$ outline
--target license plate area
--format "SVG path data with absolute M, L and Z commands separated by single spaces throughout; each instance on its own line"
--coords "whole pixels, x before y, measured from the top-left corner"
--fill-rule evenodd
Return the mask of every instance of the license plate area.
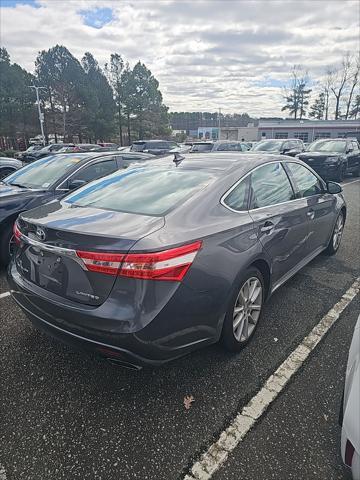
M 63 294 L 63 287 L 66 283 L 67 270 L 65 267 L 62 256 L 47 251 L 35 246 L 29 246 L 23 250 L 16 260 L 17 266 L 19 270 L 25 278 L 41 287 L 58 294 Z

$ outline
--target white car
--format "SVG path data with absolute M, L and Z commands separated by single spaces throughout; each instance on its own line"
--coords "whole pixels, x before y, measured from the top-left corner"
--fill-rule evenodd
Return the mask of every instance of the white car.
M 354 331 L 352 342 L 350 348 L 346 373 L 343 404 L 343 414 L 341 440 L 341 452 L 344 463 L 351 469 L 353 480 L 360 480 L 360 315 Z

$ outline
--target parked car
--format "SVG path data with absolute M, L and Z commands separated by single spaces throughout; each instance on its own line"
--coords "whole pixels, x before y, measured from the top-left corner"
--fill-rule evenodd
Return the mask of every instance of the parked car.
M 23 164 L 20 160 L 8 158 L 6 157 L 0 157 L 0 180 L 1 180 L 17 170 L 21 168 L 22 168 Z
M 249 150 L 249 146 L 244 142 L 235 141 L 223 140 L 219 140 L 221 141 L 216 141 L 213 145 L 212 152 L 216 152 L 224 151 L 222 152 L 231 151 L 239 152 L 244 151 L 242 152 L 247 151 Z
M 68 146 L 72 146 L 75 144 L 68 144 L 60 143 L 58 144 L 51 144 L 41 148 L 42 149 L 37 149 L 25 154 L 21 159 L 24 162 L 29 163 L 49 155 L 53 153 L 55 153 L 61 149 Z
M 259 152 L 275 154 L 282 154 L 291 156 L 295 156 L 299 154 L 304 151 L 304 146 L 302 140 L 298 139 L 270 139 L 266 140 L 262 140 L 252 147 L 250 152 L 260 153 Z
M 360 480 L 360 423 L 359 416 L 360 394 L 360 315 L 359 317 L 354 332 L 348 358 L 342 408 L 341 422 L 342 426 L 341 441 L 341 452 L 343 461 L 347 467 L 351 469 L 353 480 Z
M 95 181 L 62 199 L 21 214 L 13 229 L 18 246 L 9 269 L 9 281 L 13 297 L 34 324 L 48 333 L 68 343 L 92 350 L 121 365 L 136 368 L 149 364 L 158 365 L 219 340 L 228 350 L 239 351 L 252 337 L 261 318 L 264 301 L 286 281 L 321 252 L 335 254 L 340 245 L 346 214 L 346 205 L 339 185 L 332 182 L 326 183 L 300 160 L 271 155 L 211 154 L 211 162 L 208 154 L 188 155 L 170 162 L 166 159 L 148 162 L 148 166 L 121 171 Z
M 65 146 L 57 151 L 59 153 L 73 153 L 80 152 L 97 151 L 101 151 L 102 149 L 103 148 L 96 144 L 90 144 L 80 143 L 82 144 L 77 144 Z
M 105 143 L 107 142 L 100 142 L 102 143 L 98 143 L 98 146 L 105 148 L 108 150 L 117 150 L 119 147 L 119 145 L 115 143 L 109 143 L 111 142 Z
M 189 153 L 201 153 L 208 152 L 212 151 L 214 144 L 214 142 L 206 141 L 201 141 L 199 142 L 194 142 L 191 147 L 189 151 Z
M 309 165 L 325 179 L 329 179 L 338 181 L 342 181 L 347 173 L 351 173 L 355 176 L 360 176 L 360 151 L 359 144 L 356 139 L 340 138 L 338 139 L 324 139 L 315 141 L 308 146 L 307 150 L 298 156 L 303 161 Z
M 24 160 L 24 157 L 31 154 L 36 151 L 41 150 L 45 146 L 41 144 L 36 144 L 28 147 L 27 150 L 23 151 L 24 152 L 19 152 L 16 154 L 15 155 L 16 158 L 20 160 Z
M 162 155 L 166 154 L 170 152 L 174 153 L 180 151 L 180 146 L 176 142 L 164 140 L 140 140 L 133 143 L 130 148 L 130 152 L 138 152 L 149 153 L 153 155 Z
M 63 196 L 70 191 L 90 181 L 113 172 L 118 169 L 126 168 L 133 163 L 153 158 L 149 155 L 127 153 L 126 156 L 121 154 L 93 152 L 85 154 L 61 154 L 51 155 L 27 165 L 20 170 L 4 178 L 0 184 L 0 263 L 5 265 L 10 261 L 11 245 L 13 223 L 20 212 L 34 207 Z

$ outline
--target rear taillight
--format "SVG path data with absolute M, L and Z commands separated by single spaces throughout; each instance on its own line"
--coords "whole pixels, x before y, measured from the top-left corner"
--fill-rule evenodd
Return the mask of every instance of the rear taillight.
M 352 444 L 349 440 L 347 440 L 345 450 L 345 464 L 349 467 L 351 467 L 354 453 L 355 450 L 353 445 Z
M 184 278 L 202 244 L 201 240 L 196 242 L 179 247 L 159 252 L 139 254 L 128 254 L 125 258 L 120 270 L 119 275 L 134 278 L 159 280 L 170 281 L 180 281 Z
M 18 245 L 20 244 L 21 236 L 21 232 L 19 228 L 17 223 L 15 222 L 13 226 L 13 232 L 14 240 Z
M 123 254 L 116 254 L 77 251 L 77 256 L 81 258 L 88 270 L 113 275 L 124 276 L 130 278 L 146 279 L 168 281 L 181 281 L 184 277 L 191 265 L 202 245 L 201 240 L 196 242 L 164 251 L 147 253 L 121 255 Z
M 90 271 L 102 273 L 112 275 L 117 275 L 120 265 L 123 260 L 125 255 L 123 254 L 101 253 L 84 251 L 76 251 L 77 256 L 82 259 L 86 269 Z

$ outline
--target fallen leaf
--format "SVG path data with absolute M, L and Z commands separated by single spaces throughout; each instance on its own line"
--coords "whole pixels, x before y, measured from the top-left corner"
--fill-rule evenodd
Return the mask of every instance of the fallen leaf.
M 192 395 L 189 395 L 185 396 L 183 401 L 185 409 L 188 410 L 190 409 L 191 405 L 195 400 L 193 396 Z
M 324 416 L 325 421 L 328 421 L 328 415 L 324 414 L 323 416 Z

